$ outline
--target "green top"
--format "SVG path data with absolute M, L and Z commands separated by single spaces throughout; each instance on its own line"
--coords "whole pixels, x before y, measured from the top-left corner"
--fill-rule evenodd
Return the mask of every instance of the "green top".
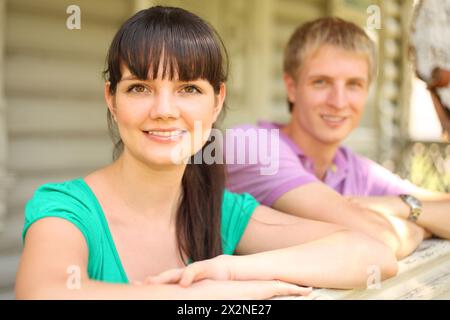
M 91 279 L 115 283 L 128 283 L 128 279 L 122 264 L 113 240 L 103 211 L 95 195 L 82 178 L 59 183 L 51 183 L 45 184 L 38 188 L 25 207 L 25 223 L 22 235 L 24 243 L 26 232 L 33 223 L 41 218 L 50 217 L 57 217 L 65 219 L 71 222 L 82 232 L 87 243 L 89 253 L 88 268 L 88 274 Z M 254 210 L 259 204 L 251 195 L 245 194 L 238 195 L 225 190 L 222 206 L 221 233 L 223 254 L 233 254 Z

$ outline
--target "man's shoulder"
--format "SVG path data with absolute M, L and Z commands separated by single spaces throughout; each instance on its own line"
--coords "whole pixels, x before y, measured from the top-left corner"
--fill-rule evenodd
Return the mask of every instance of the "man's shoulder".
M 350 164 L 351 165 L 360 165 L 367 166 L 375 162 L 369 158 L 350 149 L 349 147 L 345 146 L 340 146 L 338 150 L 340 156 L 344 158 L 346 162 Z
M 373 160 L 366 156 L 357 153 L 353 151 L 349 148 L 342 145 L 339 149 L 340 154 L 345 157 L 347 164 L 352 170 L 356 174 L 366 176 L 376 176 L 383 177 L 383 179 L 392 179 L 393 173 L 382 165 Z

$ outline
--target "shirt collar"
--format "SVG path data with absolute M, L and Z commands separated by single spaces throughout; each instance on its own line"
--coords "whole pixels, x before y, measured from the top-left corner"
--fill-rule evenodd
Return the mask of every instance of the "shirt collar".
M 284 142 L 289 145 L 290 149 L 298 156 L 304 159 L 311 161 L 304 153 L 302 149 L 286 134 L 281 130 L 283 125 L 278 123 L 266 121 L 259 121 L 257 125 L 261 128 L 268 129 L 279 129 L 280 139 Z M 340 146 L 337 150 L 336 154 L 333 160 L 333 166 L 328 170 L 335 174 L 345 174 L 348 170 L 349 161 L 347 156 L 348 152 L 346 147 Z

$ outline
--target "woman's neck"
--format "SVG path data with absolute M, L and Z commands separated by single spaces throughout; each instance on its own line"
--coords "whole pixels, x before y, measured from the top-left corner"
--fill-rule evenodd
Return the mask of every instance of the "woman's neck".
M 125 206 L 132 212 L 156 220 L 166 221 L 170 224 L 174 223 L 182 191 L 182 179 L 185 169 L 185 165 L 169 166 L 159 166 L 151 167 L 135 158 L 125 151 L 109 168 L 109 176 L 115 192 L 123 201 Z

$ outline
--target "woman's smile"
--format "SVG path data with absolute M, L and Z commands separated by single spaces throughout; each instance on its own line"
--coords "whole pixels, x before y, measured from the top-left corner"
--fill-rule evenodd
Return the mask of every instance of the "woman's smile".
M 168 129 L 155 129 L 144 131 L 143 132 L 147 138 L 151 139 L 152 141 L 163 142 L 163 143 L 178 142 L 182 140 L 185 135 L 188 131 L 183 129 L 170 128 Z

